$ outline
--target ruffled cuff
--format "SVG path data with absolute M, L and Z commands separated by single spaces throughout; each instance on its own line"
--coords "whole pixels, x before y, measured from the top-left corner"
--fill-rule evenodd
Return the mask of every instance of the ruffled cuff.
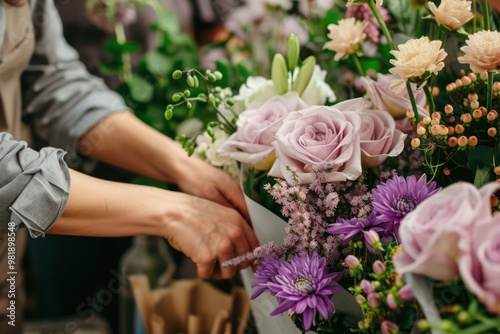
M 45 148 L 38 152 L 28 148 L 25 142 L 13 141 L 11 135 L 0 134 L 0 225 L 6 225 L 10 220 L 16 224 L 16 228 L 23 224 L 28 228 L 32 237 L 43 236 L 48 229 L 59 219 L 68 201 L 70 185 L 70 177 L 68 168 L 63 159 L 65 152 L 59 149 L 51 148 Z

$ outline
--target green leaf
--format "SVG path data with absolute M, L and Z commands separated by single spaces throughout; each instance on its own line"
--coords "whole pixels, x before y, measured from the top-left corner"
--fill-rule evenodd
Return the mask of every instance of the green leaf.
M 495 149 L 491 147 L 479 145 L 472 150 L 468 153 L 468 165 L 474 176 L 474 184 L 479 187 L 490 181 L 495 159 L 494 155 L 498 155 Z
M 378 73 L 379 71 L 380 73 L 381 64 L 380 60 L 376 59 L 369 59 L 361 58 L 360 61 L 361 61 L 362 67 L 366 74 L 367 70 L 371 69 Z
M 493 150 L 491 147 L 480 145 L 478 145 L 468 153 L 468 160 L 469 168 L 473 171 L 479 168 L 481 169 L 493 167 Z
M 119 42 L 115 39 L 109 39 L 111 40 L 107 41 L 103 47 L 103 51 L 113 54 L 120 53 L 118 54 L 127 53 L 134 53 L 139 51 L 140 47 L 138 43 L 134 42 L 126 41 L 128 42 L 122 43 Z
M 241 62 L 238 62 L 237 67 L 239 73 L 243 81 L 246 81 L 247 79 L 251 74 L 250 72 L 243 62 L 239 61 Z
M 158 20 L 157 24 L 152 28 L 157 28 L 172 35 L 180 34 L 181 33 L 180 29 L 180 25 L 178 20 L 176 16 L 171 12 L 165 12 Z
M 340 19 L 342 18 L 338 10 L 330 10 L 328 11 L 327 11 L 324 21 L 329 23 L 336 24 L 337 24 Z
M 131 97 L 136 101 L 142 103 L 146 103 L 152 100 L 154 90 L 154 86 L 142 77 L 136 74 L 133 74 L 130 80 L 127 84 L 130 90 Z
M 150 72 L 156 75 L 161 76 L 165 76 L 172 71 L 173 64 L 170 58 L 160 52 L 156 51 L 151 51 L 146 54 L 143 59 L 146 65 Z
M 101 62 L 99 65 L 99 72 L 103 74 L 118 74 L 122 70 L 122 66 L 119 64 L 117 64 L 109 62 L 110 63 L 105 62 Z
M 485 184 L 490 182 L 490 169 L 488 168 L 477 168 L 475 172 L 474 181 L 474 185 L 478 188 L 482 187 Z

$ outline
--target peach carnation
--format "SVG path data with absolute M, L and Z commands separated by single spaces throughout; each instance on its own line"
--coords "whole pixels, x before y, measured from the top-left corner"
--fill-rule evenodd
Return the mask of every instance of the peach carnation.
M 451 30 L 456 30 L 460 28 L 474 17 L 473 13 L 471 11 L 471 2 L 462 0 L 442 0 L 438 8 L 433 2 L 429 2 L 428 5 L 431 11 L 434 15 L 437 23 L 446 27 Z
M 458 57 L 458 61 L 463 64 L 469 64 L 472 71 L 476 73 L 480 73 L 485 71 L 490 72 L 498 72 L 500 69 L 500 32 L 496 31 L 481 31 L 469 36 L 466 42 L 467 45 L 461 48 L 465 55 Z
M 405 86 L 406 81 L 414 82 L 420 85 L 424 84 L 431 74 L 437 74 L 444 66 L 443 61 L 447 54 L 441 47 L 442 41 L 431 41 L 425 36 L 418 39 L 412 39 L 403 44 L 399 45 L 399 50 L 392 50 L 391 53 L 397 59 L 391 59 L 390 63 L 395 66 L 389 70 L 389 72 L 400 77 L 400 79 L 392 80 L 391 84 L 391 88 L 396 94 L 402 91 Z
M 354 18 L 347 18 L 339 21 L 338 25 L 332 24 L 328 25 L 329 32 L 328 37 L 332 40 L 324 44 L 324 48 L 337 52 L 333 60 L 337 61 L 349 55 L 356 53 L 360 48 L 360 46 L 366 38 L 365 28 L 369 23 L 362 21 L 358 21 Z

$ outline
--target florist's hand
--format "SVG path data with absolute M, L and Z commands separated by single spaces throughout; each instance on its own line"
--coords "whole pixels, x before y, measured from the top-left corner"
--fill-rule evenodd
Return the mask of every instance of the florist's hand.
M 164 190 L 159 188 L 107 181 L 98 179 L 70 170 L 71 186 L 69 197 L 63 213 L 57 222 L 53 224 L 48 232 L 56 234 L 107 237 L 114 236 L 150 235 L 166 238 L 174 247 L 196 262 L 198 275 L 202 278 L 228 278 L 233 276 L 237 270 L 246 267 L 250 263 L 244 263 L 238 268 L 232 267 L 222 268 L 221 264 L 235 257 L 243 255 L 257 247 L 258 242 L 250 226 L 236 210 L 205 199 L 178 192 Z
M 242 216 L 234 209 L 204 199 L 183 194 L 179 194 L 179 198 L 172 204 L 176 207 L 172 215 L 166 219 L 167 224 L 164 237 L 169 241 L 172 246 L 182 252 L 196 263 L 198 277 L 207 278 L 213 277 L 218 279 L 229 278 L 235 275 L 237 269 L 242 269 L 250 264 L 245 263 L 238 267 L 222 267 L 222 263 L 235 257 L 245 254 L 258 246 L 258 242 L 251 228 Z
M 224 172 L 195 157 L 189 157 L 179 144 L 148 126 L 127 111 L 110 115 L 89 131 L 80 141 L 80 149 L 86 154 L 93 158 L 153 179 L 177 184 L 183 192 L 210 200 L 226 206 L 234 207 L 249 221 L 249 216 L 241 190 L 237 181 Z M 122 152 L 126 147 L 126 155 Z
M 235 208 L 249 223 L 250 219 L 239 181 L 222 170 L 211 165 L 206 162 L 201 160 L 193 156 L 188 159 L 188 163 L 184 165 L 184 169 L 182 173 L 178 178 L 176 182 L 180 189 L 185 193 L 213 201 L 225 206 Z

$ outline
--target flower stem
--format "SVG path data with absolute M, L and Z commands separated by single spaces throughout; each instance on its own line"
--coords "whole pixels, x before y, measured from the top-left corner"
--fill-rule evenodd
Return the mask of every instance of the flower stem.
M 377 8 L 374 0 L 368 0 L 368 4 L 372 12 L 380 26 L 384 35 L 386 38 L 389 46 L 391 50 L 395 50 L 392 38 L 388 30 L 387 26 L 381 16 Z
M 426 84 L 423 88 L 425 95 L 426 95 L 429 108 L 429 115 L 433 115 L 432 114 L 435 110 L 435 106 L 434 99 L 428 85 Z
M 492 72 L 488 72 L 487 92 L 487 99 L 486 103 L 487 103 L 486 107 L 488 112 L 491 111 L 492 107 L 493 83 L 494 73 Z
M 491 29 L 490 22 L 490 18 L 489 5 L 487 0 L 482 0 L 482 4 L 483 22 L 483 26 L 484 30 L 489 30 Z
M 121 56 L 122 60 L 122 65 L 121 82 L 127 82 L 131 79 L 132 69 L 130 54 L 127 52 L 122 52 Z M 127 40 L 124 27 L 122 23 L 116 23 L 114 29 L 117 42 L 121 45 L 125 44 Z
M 353 54 L 352 57 L 354 61 L 355 65 L 359 75 L 361 76 L 365 76 L 364 70 L 359 59 L 357 55 Z
M 412 108 L 413 112 L 414 110 L 416 122 L 414 123 L 418 124 L 420 122 L 419 117 L 419 115 L 415 99 L 411 85 L 409 81 L 406 81 L 406 85 Z
M 228 120 L 224 113 L 220 111 L 220 109 L 216 106 L 209 103 L 209 105 L 213 107 L 218 115 L 222 118 L 224 122 L 226 127 L 230 128 L 234 133 L 237 129 L 233 123 Z M 192 70 L 196 73 L 193 75 L 199 75 L 203 80 L 207 94 L 207 100 L 201 100 L 205 103 L 209 102 L 208 101 L 208 97 L 211 93 L 210 89 L 206 76 L 198 70 L 194 69 Z

